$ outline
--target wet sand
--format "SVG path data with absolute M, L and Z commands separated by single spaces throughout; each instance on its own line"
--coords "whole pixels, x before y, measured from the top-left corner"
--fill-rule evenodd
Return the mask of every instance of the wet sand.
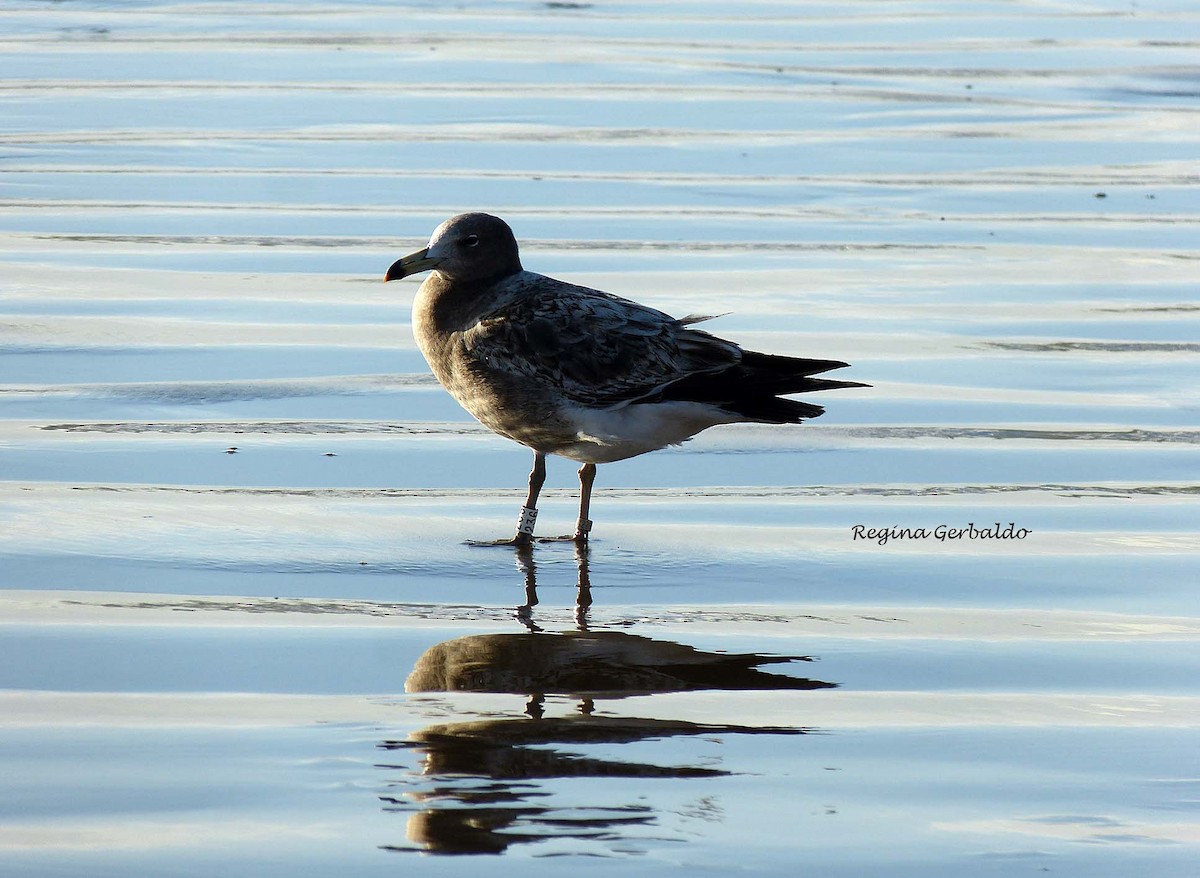
M 1200 725 L 1197 498 L 1197 252 L 1195 11 L 1187 4 L 742 4 L 689 2 L 640 5 L 491 3 L 469 7 L 375 4 L 11 5 L 0 12 L 0 265 L 0 858 L 20 876 L 359 874 L 556 874 L 563 869 L 786 875 L 1192 875 L 1200 842 L 1195 734 Z M 463 544 L 512 532 L 529 454 L 475 425 L 433 381 L 411 339 L 412 282 L 382 285 L 383 270 L 453 212 L 485 208 L 513 224 L 527 268 L 618 293 L 675 313 L 722 313 L 712 331 L 760 350 L 846 360 L 871 389 L 822 393 L 827 415 L 800 428 L 719 427 L 678 448 L 599 468 L 590 552 L 544 543 L 527 555 Z M 574 523 L 574 465 L 552 458 L 538 529 L 566 533 Z

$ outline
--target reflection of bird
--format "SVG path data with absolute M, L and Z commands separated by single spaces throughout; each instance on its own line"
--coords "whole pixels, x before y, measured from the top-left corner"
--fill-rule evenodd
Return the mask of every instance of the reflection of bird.
M 582 463 L 580 512 L 573 540 L 585 542 L 591 525 L 588 514 L 596 464 L 616 461 L 682 442 L 710 426 L 735 422 L 794 423 L 823 414 L 820 406 L 785 398 L 781 395 L 861 385 L 810 376 L 847 365 L 841 362 L 759 354 L 690 326 L 707 318 L 694 315 L 679 319 L 629 300 L 522 270 L 514 235 L 506 222 L 484 213 L 467 213 L 452 218 L 436 228 L 426 248 L 396 261 L 386 272 L 387 281 L 432 269 L 413 302 L 413 326 L 418 344 L 439 381 L 480 423 L 534 450 L 528 496 L 514 538 L 499 543 L 520 545 L 531 541 L 547 454 L 554 453 Z
M 538 834 L 513 832 L 512 826 L 520 820 L 540 815 L 545 809 L 510 807 L 458 807 L 421 810 L 410 814 L 407 826 L 407 835 L 421 850 L 441 854 L 502 854 L 511 844 L 542 840 Z M 412 849 L 399 845 L 390 845 L 384 849 L 403 851 Z
M 533 546 L 529 544 L 516 545 L 516 557 L 518 568 L 525 574 L 525 604 L 517 608 L 517 618 L 521 620 L 531 632 L 544 630 L 533 621 L 533 609 L 539 602 L 537 590 L 537 567 L 533 557 Z M 577 571 L 575 619 L 581 631 L 587 628 L 588 611 L 592 604 L 592 600 L 589 566 L 589 557 L 590 546 L 586 543 L 576 543 L 574 549 Z
M 814 689 L 832 687 L 830 683 L 761 672 L 758 665 L 811 659 L 805 658 L 704 652 L 685 645 L 614 631 L 586 631 L 551 634 L 501 634 L 471 635 L 440 643 L 424 652 L 405 684 L 406 692 L 461 691 L 619 697 L 642 694 L 710 689 L 740 690 Z
M 382 797 L 386 811 L 410 812 L 407 828 L 408 839 L 422 850 L 440 854 L 500 853 L 512 844 L 564 839 L 626 842 L 639 828 L 655 825 L 655 810 L 644 802 L 615 804 L 547 802 L 552 793 L 532 781 L 565 778 L 697 779 L 724 776 L 730 772 L 709 766 L 667 766 L 566 751 L 561 745 L 574 746 L 624 744 L 681 736 L 746 734 L 803 735 L 806 729 L 699 723 L 664 719 L 579 715 L 549 719 L 493 719 L 436 725 L 414 733 L 407 741 L 385 741 L 380 745 L 384 750 L 414 749 L 425 755 L 421 781 L 403 780 L 404 795 Z M 395 850 L 413 850 L 403 846 L 389 846 Z
M 596 709 L 593 699 L 700 690 L 798 690 L 826 688 L 834 684 L 759 671 L 758 665 L 812 659 L 801 657 L 708 653 L 686 645 L 614 631 L 469 635 L 434 645 L 419 658 L 405 685 L 406 692 L 472 691 L 530 695 L 524 718 L 487 716 L 463 722 L 443 722 L 412 733 L 406 740 L 383 741 L 384 750 L 414 750 L 424 755 L 420 781 L 405 772 L 401 795 L 383 797 L 386 809 L 409 812 L 408 837 L 417 848 L 435 853 L 499 853 L 512 844 L 560 839 L 609 841 L 622 846 L 656 824 L 654 807 L 619 803 L 606 807 L 592 800 L 582 804 L 553 799 L 554 791 L 536 780 L 597 777 L 676 780 L 719 777 L 730 772 L 712 765 L 668 765 L 613 757 L 612 745 L 685 737 L 740 735 L 803 735 L 809 730 L 791 725 L 756 725 L 623 716 Z M 543 708 L 546 694 L 565 694 L 583 699 L 577 714 L 548 717 Z

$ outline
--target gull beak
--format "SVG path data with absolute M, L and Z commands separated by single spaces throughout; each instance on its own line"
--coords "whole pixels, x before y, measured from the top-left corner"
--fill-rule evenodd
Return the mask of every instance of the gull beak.
M 436 268 L 442 262 L 442 258 L 429 256 L 429 249 L 425 248 L 402 258 L 391 265 L 385 275 L 385 282 L 399 279 L 411 275 Z

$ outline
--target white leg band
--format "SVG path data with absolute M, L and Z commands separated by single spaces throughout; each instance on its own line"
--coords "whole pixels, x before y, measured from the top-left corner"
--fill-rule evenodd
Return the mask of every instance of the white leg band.
M 523 507 L 519 519 L 517 529 L 518 534 L 523 534 L 532 536 L 534 529 L 538 511 L 536 508 Z

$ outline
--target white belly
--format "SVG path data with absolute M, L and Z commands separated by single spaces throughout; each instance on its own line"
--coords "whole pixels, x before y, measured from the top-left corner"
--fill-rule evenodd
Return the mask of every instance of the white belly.
M 711 426 L 736 422 L 743 419 L 708 404 L 691 402 L 670 402 L 666 403 L 634 405 L 610 410 L 601 410 L 577 408 L 563 413 L 577 430 L 578 441 L 573 444 L 555 449 L 555 453 L 573 460 L 589 463 L 606 463 L 621 460 L 672 445 L 677 445 Z

